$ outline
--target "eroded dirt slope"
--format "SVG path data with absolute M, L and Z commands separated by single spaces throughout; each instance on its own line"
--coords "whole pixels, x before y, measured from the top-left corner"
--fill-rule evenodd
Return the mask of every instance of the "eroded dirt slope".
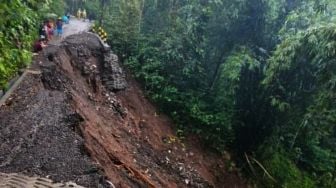
M 182 143 L 174 136 L 173 125 L 169 118 L 157 112 L 156 108 L 145 98 L 139 86 L 131 77 L 127 77 L 118 64 L 118 57 L 102 45 L 95 35 L 87 33 L 73 35 L 64 40 L 60 46 L 53 46 L 48 48 L 36 58 L 35 70 L 42 74 L 31 74 L 15 93 L 0 110 L 0 172 L 13 172 L 45 176 L 58 181 L 74 181 L 80 185 L 91 187 L 198 187 L 247 187 L 236 172 L 226 173 L 225 165 L 226 161 L 222 157 L 206 152 L 200 148 L 196 138 Z

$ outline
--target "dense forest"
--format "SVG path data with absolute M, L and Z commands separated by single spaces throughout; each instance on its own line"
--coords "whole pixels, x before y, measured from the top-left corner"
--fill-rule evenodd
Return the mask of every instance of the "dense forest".
M 59 14 L 70 12 L 74 14 L 78 8 L 86 9 L 89 18 L 108 32 L 108 42 L 119 56 L 124 64 L 140 82 L 148 95 L 155 104 L 175 121 L 177 134 L 182 138 L 190 134 L 197 135 L 202 138 L 205 147 L 218 153 L 231 152 L 234 160 L 250 180 L 259 187 L 333 187 L 336 182 L 336 1 L 332 0 L 163 0 L 47 0 L 43 1 L 29 0 L 13 0 L 0 3 L 0 23 L 0 85 L 6 88 L 6 82 L 31 59 L 30 47 L 32 41 L 37 34 L 36 26 L 46 13 L 53 12 Z

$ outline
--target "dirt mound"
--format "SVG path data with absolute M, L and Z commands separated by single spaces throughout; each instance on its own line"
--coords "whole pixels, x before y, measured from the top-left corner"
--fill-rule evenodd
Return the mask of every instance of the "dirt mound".
M 196 139 L 192 139 L 191 145 L 182 142 L 175 136 L 172 123 L 168 117 L 158 114 L 157 110 L 145 97 L 137 83 L 130 77 L 127 84 L 125 74 L 119 65 L 117 56 L 113 54 L 99 40 L 94 34 L 85 33 L 68 37 L 60 46 L 53 46 L 48 48 L 35 60 L 42 65 L 35 65 L 36 69 L 41 70 L 41 75 L 30 75 L 4 107 L 0 108 L 0 172 L 12 172 L 46 176 L 57 181 L 73 181 L 80 185 L 91 187 L 194 187 L 247 187 L 236 173 L 226 173 L 225 166 L 226 161 L 221 157 L 214 154 L 206 153 L 200 148 Z M 104 180 L 104 173 L 109 181 Z

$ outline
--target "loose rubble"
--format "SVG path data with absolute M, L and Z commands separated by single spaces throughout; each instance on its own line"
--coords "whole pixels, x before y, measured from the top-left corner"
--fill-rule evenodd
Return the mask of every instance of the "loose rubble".
M 213 187 L 225 186 L 246 187 L 244 182 L 235 174 L 225 174 L 225 168 L 217 168 L 218 164 L 226 162 L 218 155 L 205 153 L 198 142 L 185 140 L 189 145 L 184 144 L 174 136 L 173 124 L 169 118 L 162 114 L 145 98 L 140 86 L 131 78 L 127 78 L 118 61 L 118 57 L 102 44 L 95 34 L 83 33 L 70 36 L 57 46 L 50 46 L 36 58 L 34 66 L 42 74 L 31 74 L 21 85 L 5 106 L 0 108 L 0 172 L 9 173 L 20 173 L 28 175 L 47 177 L 58 182 L 65 182 L 72 181 L 79 185 L 87 187 Z

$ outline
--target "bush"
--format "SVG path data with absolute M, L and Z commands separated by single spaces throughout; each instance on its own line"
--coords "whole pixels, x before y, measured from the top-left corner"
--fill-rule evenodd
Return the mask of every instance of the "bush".
M 261 149 L 262 155 L 261 153 L 263 167 L 265 168 L 272 177 L 265 175 L 265 171 L 258 167 L 258 180 L 260 185 L 268 188 L 272 187 L 295 188 L 315 188 L 316 185 L 313 179 L 299 169 L 286 154 L 282 149 L 271 149 Z

